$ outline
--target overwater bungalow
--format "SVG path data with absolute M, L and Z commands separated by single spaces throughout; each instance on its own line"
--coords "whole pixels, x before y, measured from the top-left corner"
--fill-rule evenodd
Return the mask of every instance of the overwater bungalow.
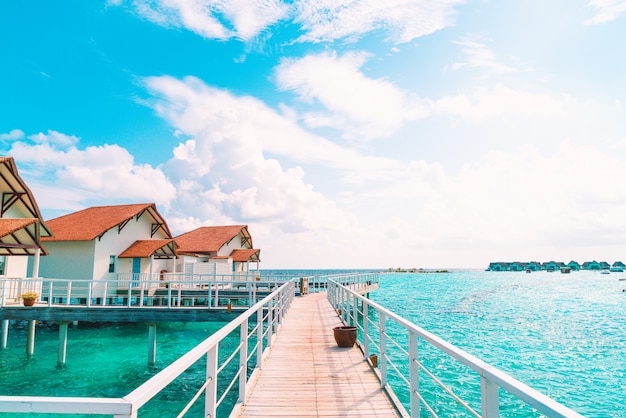
M 2 202 L 0 210 L 0 276 L 6 276 L 18 278 L 26 277 L 29 258 L 39 263 L 39 256 L 48 253 L 42 243 L 42 238 L 52 237 L 52 233 L 44 221 L 32 192 L 19 175 L 14 159 L 10 157 L 0 157 L 0 191 L 2 195 Z
M 250 262 L 255 264 L 257 271 L 260 260 L 260 249 L 253 249 L 252 238 L 246 225 L 233 225 L 229 226 L 204 226 L 175 237 L 178 248 L 178 258 L 175 263 L 173 272 L 187 275 L 210 274 L 222 274 L 245 273 L 250 271 Z
M 158 212 L 154 203 L 93 207 L 53 219 L 47 222 L 54 236 L 42 238 L 50 254 L 41 260 L 40 271 L 42 277 L 51 278 L 93 280 L 122 280 L 137 282 L 150 278 L 153 279 L 158 272 L 167 269 L 169 261 L 176 257 L 176 246 L 166 222 Z

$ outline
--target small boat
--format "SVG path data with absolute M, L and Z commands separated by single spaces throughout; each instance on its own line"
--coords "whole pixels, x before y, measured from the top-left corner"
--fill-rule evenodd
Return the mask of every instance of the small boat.
M 526 269 L 526 273 L 531 273 L 531 270 L 530 269 Z
M 561 273 L 565 274 L 569 274 L 571 271 L 571 267 L 565 266 L 560 268 Z
M 603 269 L 602 271 L 601 269 L 601 274 L 610 274 L 609 270 Z

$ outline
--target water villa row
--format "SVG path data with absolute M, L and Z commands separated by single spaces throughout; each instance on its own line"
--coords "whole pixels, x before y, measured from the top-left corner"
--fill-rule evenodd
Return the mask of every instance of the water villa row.
M 578 271 L 582 270 L 599 271 L 623 272 L 626 266 L 623 262 L 617 261 L 611 264 L 605 261 L 598 262 L 594 260 L 585 262 L 581 264 L 575 261 L 571 261 L 568 263 L 552 261 L 542 263 L 533 261 L 529 262 L 491 262 L 485 271 L 550 271 Z

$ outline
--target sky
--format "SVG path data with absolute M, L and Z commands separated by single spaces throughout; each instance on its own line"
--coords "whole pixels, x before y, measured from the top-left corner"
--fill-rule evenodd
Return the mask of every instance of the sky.
M 204 225 L 247 225 L 255 248 L 261 249 L 261 269 L 330 268 L 486 268 L 491 261 L 626 261 L 626 0 L 289 0 L 130 0 L 84 1 L 13 0 L 0 2 L 0 154 L 14 157 L 21 176 L 33 192 L 45 220 L 93 206 L 154 202 L 175 236 Z

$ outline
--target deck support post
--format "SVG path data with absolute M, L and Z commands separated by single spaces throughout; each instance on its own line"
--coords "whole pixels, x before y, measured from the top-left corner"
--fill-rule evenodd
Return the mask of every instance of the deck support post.
M 148 323 L 148 365 L 153 366 L 156 362 L 156 354 L 157 348 L 156 337 L 156 333 L 157 323 Z
M 0 349 L 5 349 L 7 348 L 8 340 L 8 332 L 9 320 L 5 320 L 7 319 L 1 321 L 0 330 Z
M 418 395 L 419 393 L 419 379 L 418 338 L 417 334 L 413 332 L 409 332 L 408 338 L 409 358 L 409 372 L 410 394 L 410 410 L 411 416 L 420 417 L 420 399 Z
M 57 366 L 61 368 L 66 365 L 67 349 L 68 329 L 69 323 L 68 321 L 64 321 L 59 324 L 59 332 L 58 349 L 57 362 Z
M 29 357 L 31 357 L 34 355 L 35 337 L 35 331 L 36 321 L 34 320 L 29 320 L 28 323 L 27 331 L 26 352 Z

